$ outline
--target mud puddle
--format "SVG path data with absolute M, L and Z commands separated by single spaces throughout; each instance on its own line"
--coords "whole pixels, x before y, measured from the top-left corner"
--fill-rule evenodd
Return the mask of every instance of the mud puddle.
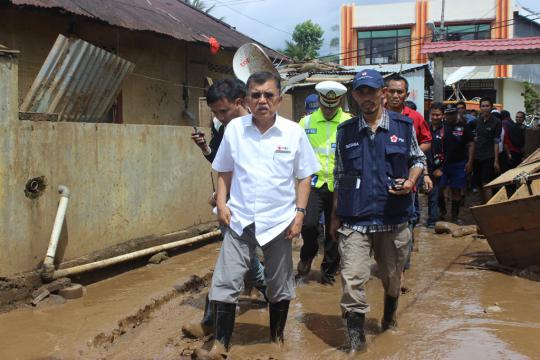
M 496 272 L 470 268 L 471 254 L 489 254 L 490 250 L 485 240 L 475 240 L 472 236 L 453 238 L 449 235 L 437 235 L 422 226 L 416 229 L 417 251 L 413 253 L 413 267 L 406 275 L 406 286 L 412 290 L 401 297 L 398 312 L 399 330 L 381 334 L 379 326 L 383 305 L 383 294 L 379 279 L 374 278 L 367 286 L 367 295 L 372 310 L 367 316 L 368 351 L 356 358 L 368 359 L 540 359 L 540 282 Z M 181 325 L 201 319 L 207 289 L 190 291 L 171 297 L 106 341 L 89 343 L 100 333 L 108 334 L 119 328 L 118 319 L 125 319 L 153 299 L 156 293 L 163 294 L 180 278 L 189 279 L 191 274 L 211 271 L 220 244 L 213 244 L 171 259 L 158 266 L 144 268 L 89 286 L 86 298 L 43 309 L 15 311 L 0 317 L 0 359 L 7 359 L 172 359 L 188 359 L 194 348 L 210 345 L 199 340 L 186 339 L 181 336 Z M 230 357 L 234 359 L 348 359 L 346 329 L 339 308 L 341 289 L 339 282 L 332 286 L 322 286 L 318 282 L 317 262 L 310 275 L 297 283 L 297 297 L 291 304 L 285 335 L 287 343 L 281 352 L 269 344 L 268 309 L 246 299 L 241 302 L 237 316 Z

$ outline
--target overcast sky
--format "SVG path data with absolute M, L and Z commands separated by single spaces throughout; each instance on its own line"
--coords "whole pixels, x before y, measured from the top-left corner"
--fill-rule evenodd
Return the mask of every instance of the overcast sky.
M 359 1 L 343 0 L 204 0 L 207 5 L 216 4 L 211 14 L 217 17 L 224 17 L 224 21 L 235 27 L 241 32 L 268 46 L 277 50 L 284 48 L 285 41 L 291 38 L 295 25 L 310 19 L 322 26 L 325 32 L 324 37 L 324 45 L 320 52 L 321 55 L 338 52 L 329 48 L 328 44 L 332 38 L 339 36 L 339 32 L 330 31 L 332 26 L 339 24 L 340 17 L 339 12 L 341 4 L 347 3 L 366 4 L 408 2 L 415 0 L 363 0 Z M 519 3 L 535 12 L 540 12 L 540 0 L 519 0 Z M 453 0 L 446 0 L 447 7 Z

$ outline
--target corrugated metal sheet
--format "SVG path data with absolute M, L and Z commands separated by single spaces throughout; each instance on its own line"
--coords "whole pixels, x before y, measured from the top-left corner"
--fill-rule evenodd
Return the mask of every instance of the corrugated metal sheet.
M 134 64 L 115 55 L 80 39 L 72 39 L 59 35 L 21 106 L 21 112 L 56 113 L 60 121 L 98 122 L 102 120 L 118 95 L 123 79 L 134 69 Z
M 528 37 L 526 38 L 498 39 L 484 40 L 456 41 L 445 41 L 428 43 L 423 46 L 422 53 L 427 54 L 436 54 L 460 52 L 473 52 L 477 53 L 488 52 L 496 52 L 500 54 L 508 53 L 511 54 L 517 51 L 528 53 L 537 53 L 540 49 L 540 37 Z
M 16 5 L 28 5 L 37 7 L 62 9 L 71 13 L 101 20 L 113 25 L 134 30 L 145 30 L 167 35 L 180 40 L 208 43 L 209 37 L 215 37 L 224 48 L 238 48 L 243 44 L 256 41 L 237 31 L 232 27 L 224 22 L 194 8 L 179 0 L 34 0 L 9 0 Z M 287 60 L 286 57 L 265 46 L 265 50 L 271 58 Z

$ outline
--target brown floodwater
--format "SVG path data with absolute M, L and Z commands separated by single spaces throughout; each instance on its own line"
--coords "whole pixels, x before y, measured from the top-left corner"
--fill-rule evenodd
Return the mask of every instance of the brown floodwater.
M 406 285 L 412 290 L 401 296 L 398 313 L 399 329 L 393 332 L 380 333 L 379 326 L 382 310 L 383 291 L 379 280 L 374 278 L 368 283 L 367 294 L 372 310 L 367 316 L 368 350 L 357 359 L 540 359 L 540 283 L 496 272 L 474 269 L 467 266 L 478 254 L 490 252 L 485 240 L 476 240 L 471 237 L 453 238 L 449 235 L 435 235 L 430 230 L 421 227 L 416 229 L 418 251 L 413 254 L 413 267 L 406 275 Z M 172 284 L 186 282 L 191 275 L 208 276 L 215 260 L 219 242 L 174 257 L 159 265 L 140 268 L 88 286 L 87 296 L 61 305 L 45 304 L 37 309 L 27 308 L 0 315 L 0 359 L 187 359 L 195 347 L 202 346 L 202 342 L 182 338 L 180 329 L 183 324 L 201 319 L 207 287 L 181 294 L 171 292 Z M 297 297 L 291 304 L 286 330 L 286 345 L 281 351 L 268 343 L 268 311 L 258 303 L 243 297 L 239 307 L 231 351 L 231 359 L 348 359 L 346 329 L 339 307 L 341 291 L 339 282 L 332 286 L 322 286 L 317 281 L 319 275 L 315 265 L 310 275 L 297 283 Z

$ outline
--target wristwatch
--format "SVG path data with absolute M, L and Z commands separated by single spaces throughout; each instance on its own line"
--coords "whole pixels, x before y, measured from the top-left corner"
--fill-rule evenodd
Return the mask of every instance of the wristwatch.
M 306 210 L 307 209 L 298 207 L 296 208 L 295 209 L 296 212 L 300 212 L 304 214 L 305 216 L 306 212 Z

